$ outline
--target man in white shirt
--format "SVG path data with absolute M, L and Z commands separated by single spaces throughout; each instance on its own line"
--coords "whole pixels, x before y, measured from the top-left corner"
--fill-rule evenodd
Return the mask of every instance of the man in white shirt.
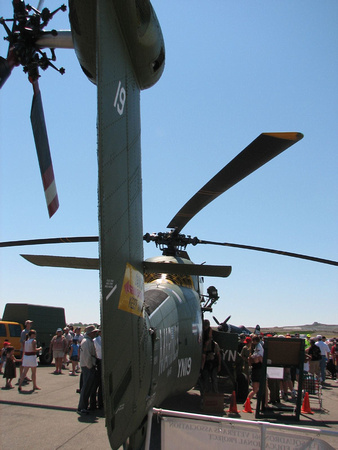
M 103 400 L 102 379 L 102 359 L 101 338 L 101 328 L 99 325 L 99 330 L 97 336 L 94 340 L 94 344 L 96 352 L 96 358 L 97 380 L 96 379 L 97 387 L 96 385 L 98 400 L 98 407 L 99 409 L 103 409 Z M 94 407 L 95 404 L 96 406 L 96 399 L 94 396 L 93 401 L 91 406 Z M 96 391 L 95 394 L 96 396 Z
M 88 407 L 89 399 L 95 386 L 96 368 L 96 355 L 95 348 L 93 340 L 96 336 L 98 331 L 94 325 L 90 325 L 85 328 L 85 334 L 80 347 L 80 366 L 81 366 L 83 382 L 81 390 L 79 403 L 77 411 L 80 414 L 88 414 Z
M 320 348 L 321 352 L 320 371 L 321 369 L 321 379 L 322 383 L 324 383 L 326 378 L 326 363 L 329 357 L 330 350 L 328 346 L 325 342 L 323 342 L 321 334 L 317 336 L 317 342 L 314 344 L 316 345 Z

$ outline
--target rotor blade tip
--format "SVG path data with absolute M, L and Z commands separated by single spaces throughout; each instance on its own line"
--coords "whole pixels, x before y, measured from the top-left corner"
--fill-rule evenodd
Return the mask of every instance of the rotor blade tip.
M 273 137 L 280 139 L 290 140 L 296 142 L 297 142 L 303 138 L 304 136 L 302 133 L 298 132 L 274 132 L 270 133 L 262 133 L 265 135 Z

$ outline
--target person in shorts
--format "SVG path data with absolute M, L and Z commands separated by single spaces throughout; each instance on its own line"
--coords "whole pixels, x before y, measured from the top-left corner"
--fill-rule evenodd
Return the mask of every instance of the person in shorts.
M 52 338 L 50 346 L 50 350 L 55 360 L 55 369 L 54 374 L 61 374 L 62 372 L 62 365 L 64 357 L 68 344 L 66 339 L 62 334 L 62 330 L 63 329 L 59 328 L 56 331 L 56 335 Z

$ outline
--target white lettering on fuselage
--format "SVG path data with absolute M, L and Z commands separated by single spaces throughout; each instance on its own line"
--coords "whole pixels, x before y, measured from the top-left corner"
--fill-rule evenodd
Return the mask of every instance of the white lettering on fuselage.
M 232 362 L 230 361 L 235 362 L 236 360 L 237 354 L 236 350 L 225 350 L 223 354 L 223 360 L 225 361 Z
M 179 378 L 184 376 L 188 376 L 189 375 L 191 371 L 192 361 L 191 357 L 186 358 L 180 359 L 178 361 L 178 373 L 177 377 Z
M 123 114 L 126 98 L 126 92 L 120 81 L 119 82 L 118 87 L 116 93 L 114 101 L 114 106 L 117 110 L 118 114 L 121 115 Z
M 168 376 L 171 372 L 171 366 L 178 356 L 179 338 L 179 329 L 178 325 L 173 326 L 162 329 L 159 330 L 160 351 L 159 360 L 159 376 L 168 369 L 170 368 Z

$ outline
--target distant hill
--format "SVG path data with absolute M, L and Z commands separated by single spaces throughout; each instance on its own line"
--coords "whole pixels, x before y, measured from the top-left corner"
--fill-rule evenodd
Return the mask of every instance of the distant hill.
M 273 332 L 279 334 L 284 334 L 289 332 L 291 334 L 297 333 L 304 334 L 318 335 L 319 334 L 325 335 L 327 337 L 338 337 L 338 325 L 325 324 L 314 322 L 313 324 L 301 325 L 297 326 L 269 327 L 261 327 L 261 332 L 265 333 L 269 332 Z M 254 331 L 254 327 L 248 328 Z
M 302 334 L 310 334 L 311 336 L 315 336 L 319 334 L 324 335 L 329 338 L 334 337 L 338 337 L 338 324 L 336 325 L 323 324 L 316 322 L 312 324 L 302 325 L 297 326 L 293 326 L 273 327 L 275 326 L 267 327 L 261 327 L 261 332 L 264 333 L 272 332 L 278 334 L 284 334 L 288 333 L 293 334 L 297 333 Z M 78 323 L 72 323 L 74 329 L 78 326 L 84 331 L 85 327 L 90 324 L 84 324 L 80 322 Z M 253 333 L 256 327 L 246 327 Z M 94 323 L 95 327 L 99 324 Z

